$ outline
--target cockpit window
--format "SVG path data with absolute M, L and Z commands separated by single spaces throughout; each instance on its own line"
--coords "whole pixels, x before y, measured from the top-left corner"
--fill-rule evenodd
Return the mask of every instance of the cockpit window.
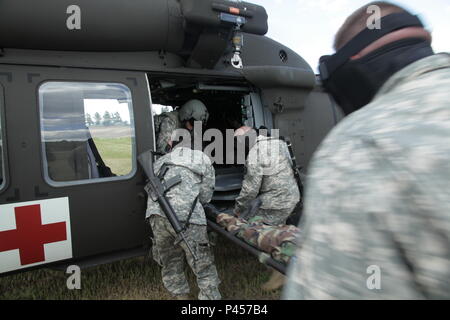
M 135 133 L 131 92 L 129 88 L 122 84 L 114 83 L 62 82 L 47 82 L 39 87 L 39 99 L 41 123 L 41 137 L 44 162 L 44 171 L 47 182 L 54 186 L 102 181 L 106 179 L 124 179 L 133 175 L 136 170 Z

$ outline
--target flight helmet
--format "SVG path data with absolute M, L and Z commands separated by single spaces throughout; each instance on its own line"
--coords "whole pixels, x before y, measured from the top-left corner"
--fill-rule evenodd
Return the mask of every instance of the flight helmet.
M 205 125 L 209 118 L 209 114 L 207 109 L 203 102 L 200 102 L 202 101 L 196 99 L 192 99 L 187 102 L 180 108 L 179 113 L 179 117 L 180 121 L 184 122 L 189 121 L 202 121 L 204 125 Z

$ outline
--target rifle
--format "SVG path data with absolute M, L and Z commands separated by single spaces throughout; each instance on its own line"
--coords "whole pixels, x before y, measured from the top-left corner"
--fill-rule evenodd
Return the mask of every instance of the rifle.
M 291 161 L 292 168 L 294 172 L 294 176 L 298 186 L 300 194 L 300 200 L 297 204 L 292 214 L 287 220 L 286 224 L 298 225 L 299 222 L 302 216 L 303 210 L 304 188 L 302 181 L 300 170 L 297 164 L 295 154 L 294 155 L 292 144 L 289 138 L 280 138 L 286 143 L 288 148 L 289 154 Z
M 182 227 L 180 222 L 173 208 L 165 195 L 170 189 L 181 182 L 181 178 L 177 176 L 165 181 L 162 178 L 167 170 L 167 168 L 164 169 L 158 177 L 155 173 L 153 164 L 154 160 L 154 153 L 150 150 L 139 155 L 138 160 L 145 172 L 149 181 L 146 187 L 146 190 L 153 201 L 157 201 L 161 209 L 169 221 L 179 238 L 176 244 L 183 240 L 196 262 L 199 259 L 188 242 L 185 236 L 185 227 Z

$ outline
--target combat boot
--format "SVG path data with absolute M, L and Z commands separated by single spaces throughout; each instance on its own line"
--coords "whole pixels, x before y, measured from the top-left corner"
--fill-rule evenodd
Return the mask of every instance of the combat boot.
M 269 280 L 260 287 L 264 291 L 274 291 L 279 289 L 283 287 L 285 280 L 285 276 L 279 272 L 275 270 L 272 270 L 272 273 Z

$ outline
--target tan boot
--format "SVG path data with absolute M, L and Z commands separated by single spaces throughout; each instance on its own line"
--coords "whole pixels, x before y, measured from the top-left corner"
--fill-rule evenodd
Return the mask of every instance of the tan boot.
M 177 295 L 176 298 L 176 300 L 191 300 L 190 296 L 188 295 Z
M 279 272 L 275 270 L 272 270 L 272 273 L 269 280 L 261 286 L 261 289 L 265 291 L 272 291 L 277 290 L 283 287 L 285 280 L 285 276 Z

